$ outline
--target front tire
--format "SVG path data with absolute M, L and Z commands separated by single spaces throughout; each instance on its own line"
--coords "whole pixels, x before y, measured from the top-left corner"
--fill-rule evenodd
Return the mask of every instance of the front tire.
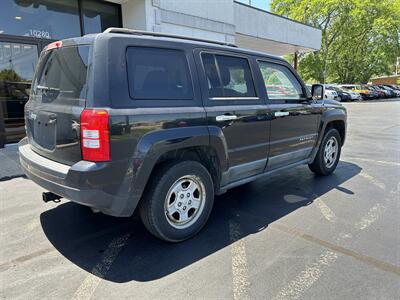
M 320 145 L 319 149 L 313 162 L 309 166 L 310 170 L 316 174 L 325 176 L 331 174 L 335 170 L 340 158 L 342 144 L 341 139 L 339 132 L 335 129 L 331 127 L 325 134 Z
M 214 190 L 212 178 L 206 168 L 198 162 L 194 161 L 185 161 L 183 162 L 173 162 L 162 165 L 156 172 L 149 183 L 151 185 L 145 190 L 144 195 L 139 207 L 140 216 L 145 226 L 153 235 L 162 240 L 169 242 L 179 242 L 190 238 L 197 234 L 203 227 L 206 223 L 209 217 L 213 206 L 214 196 Z

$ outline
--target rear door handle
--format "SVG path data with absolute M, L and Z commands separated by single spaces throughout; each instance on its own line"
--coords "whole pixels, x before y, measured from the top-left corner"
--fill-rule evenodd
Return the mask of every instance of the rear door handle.
M 46 123 L 51 124 L 56 123 L 57 119 L 57 115 L 55 114 L 51 114 L 50 116 L 49 114 L 48 122 Z
M 289 112 L 278 111 L 274 113 L 275 117 L 279 117 L 288 116 L 289 114 Z
M 216 121 L 221 122 L 225 121 L 236 120 L 237 118 L 237 116 L 235 115 L 218 115 L 220 116 L 216 116 Z

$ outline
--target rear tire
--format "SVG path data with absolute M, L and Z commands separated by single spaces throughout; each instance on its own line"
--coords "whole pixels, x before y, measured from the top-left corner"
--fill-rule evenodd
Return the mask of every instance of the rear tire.
M 206 223 L 209 217 L 213 206 L 214 196 L 214 190 L 212 178 L 206 168 L 198 162 L 194 161 L 185 161 L 181 162 L 174 162 L 163 164 L 152 177 L 142 199 L 139 207 L 139 211 L 141 219 L 148 231 L 158 238 L 168 242 L 179 242 L 190 238 L 197 234 L 203 227 Z
M 339 132 L 335 129 L 331 127 L 325 134 L 320 145 L 319 149 L 313 162 L 309 166 L 310 170 L 316 174 L 324 176 L 329 175 L 335 170 L 340 158 L 342 144 L 341 139 Z

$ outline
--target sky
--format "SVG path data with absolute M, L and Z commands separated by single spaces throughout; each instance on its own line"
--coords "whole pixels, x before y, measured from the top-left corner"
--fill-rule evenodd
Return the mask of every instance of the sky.
M 239 0 L 239 2 L 242 2 L 249 5 L 265 10 L 270 10 L 270 0 Z

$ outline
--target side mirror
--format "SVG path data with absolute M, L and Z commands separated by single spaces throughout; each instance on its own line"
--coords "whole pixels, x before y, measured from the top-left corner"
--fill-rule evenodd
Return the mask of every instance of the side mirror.
M 315 100 L 322 100 L 324 97 L 324 86 L 320 84 L 313 84 L 311 90 L 312 98 Z

